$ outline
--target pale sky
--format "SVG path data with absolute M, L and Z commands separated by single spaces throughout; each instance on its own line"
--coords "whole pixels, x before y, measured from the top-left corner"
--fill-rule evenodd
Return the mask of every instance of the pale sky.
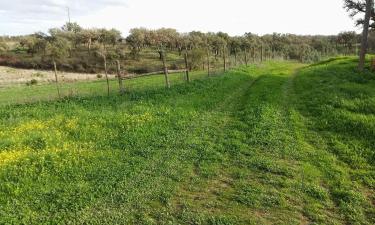
M 115 28 L 119 30 L 126 36 L 130 28 L 143 27 L 155 29 L 163 27 L 174 28 L 181 32 L 186 32 L 197 30 L 205 32 L 210 31 L 214 32 L 221 31 L 234 35 L 241 35 L 247 32 L 262 34 L 277 32 L 282 33 L 307 34 L 336 34 L 342 31 L 353 30 L 359 32 L 359 28 L 354 26 L 354 21 L 348 17 L 348 13 L 343 8 L 343 0 L 216 0 L 0 0 L 0 35 L 30 34 L 39 31 L 45 32 L 52 27 L 61 27 L 68 19 L 66 6 L 69 6 L 72 20 L 87 28 L 96 27 Z

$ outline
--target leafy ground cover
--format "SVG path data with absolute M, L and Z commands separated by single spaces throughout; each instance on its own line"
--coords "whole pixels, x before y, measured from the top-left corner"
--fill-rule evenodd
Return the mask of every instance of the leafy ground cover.
M 131 92 L 121 97 L 114 93 L 109 97 L 90 92 L 87 96 L 69 98 L 52 102 L 40 102 L 18 105 L 5 105 L 0 108 L 0 223 L 19 224 L 68 223 L 75 224 L 323 224 L 375 224 L 375 169 L 375 79 L 371 73 L 357 74 L 353 58 L 341 58 L 309 66 L 288 62 L 272 62 L 235 69 L 220 76 L 196 79 L 189 84 L 177 81 L 171 90 L 166 90 L 158 78 L 138 79 Z M 0 98 L 6 98 L 6 92 L 1 92 Z

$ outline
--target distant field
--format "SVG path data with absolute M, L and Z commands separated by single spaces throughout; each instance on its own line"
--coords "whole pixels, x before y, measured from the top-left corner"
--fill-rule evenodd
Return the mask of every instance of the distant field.
M 193 73 L 194 81 L 187 85 L 181 73 L 172 76 L 172 89 L 164 89 L 163 76 L 155 76 L 126 81 L 127 93 L 123 96 L 118 96 L 116 80 L 111 81 L 111 96 L 106 96 L 105 81 L 74 83 L 71 89 L 64 83 L 65 96 L 76 87 L 85 94 L 57 101 L 40 101 L 55 99 L 54 85 L 46 85 L 0 89 L 0 129 L 0 224 L 333 224 L 375 224 L 375 77 L 372 73 L 357 74 L 355 60 L 351 58 L 340 58 L 310 66 L 291 62 L 271 62 L 234 69 L 224 74 L 208 78 L 205 72 Z M 30 104 L 13 104 L 27 102 L 31 93 L 36 97 Z

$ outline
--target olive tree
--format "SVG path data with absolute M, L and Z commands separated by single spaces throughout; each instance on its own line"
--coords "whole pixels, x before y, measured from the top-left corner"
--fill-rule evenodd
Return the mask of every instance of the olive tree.
M 211 76 L 211 70 L 210 72 L 211 66 L 211 53 L 213 49 L 213 39 L 215 38 L 215 34 L 211 33 L 209 33 L 205 35 L 202 43 L 202 46 L 206 53 L 207 67 L 207 72 L 208 76 Z
M 171 49 L 175 43 L 176 39 L 178 36 L 178 32 L 174 29 L 169 29 L 164 28 L 153 31 L 150 32 L 149 40 L 150 44 L 154 47 L 159 54 L 159 56 L 163 64 L 163 69 L 165 77 L 166 87 L 170 89 L 170 84 L 168 71 L 166 55 L 167 49 Z
M 130 30 L 130 35 L 126 38 L 126 42 L 131 48 L 131 55 L 132 55 L 134 59 L 138 59 L 141 51 L 145 45 L 146 43 L 147 33 L 149 32 L 147 29 L 143 28 L 136 28 Z
M 108 56 L 112 55 L 113 51 L 111 51 L 110 47 L 114 48 L 121 38 L 121 33 L 118 31 L 114 29 L 109 30 L 103 29 L 99 29 L 101 30 L 97 30 L 98 42 L 97 46 L 96 47 L 96 55 L 103 59 L 103 65 L 106 79 L 107 87 L 107 94 L 109 97 L 110 93 L 110 89 L 108 73 L 108 69 L 107 60 Z
M 338 37 L 338 42 L 343 45 L 343 46 L 345 50 L 345 54 L 349 54 L 353 52 L 353 48 L 357 42 L 357 35 L 355 32 L 351 31 L 346 31 L 348 32 L 342 32 L 338 34 L 337 39 Z
M 230 38 L 229 46 L 230 50 L 230 53 L 235 56 L 235 61 L 234 65 L 237 66 L 237 59 L 238 55 L 241 50 L 241 38 L 239 37 L 234 37 Z
M 49 57 L 51 58 L 53 65 L 55 75 L 56 89 L 57 87 L 58 96 L 61 97 L 61 95 L 58 81 L 57 68 L 57 63 L 56 65 L 57 60 L 59 60 L 63 59 L 68 56 L 69 52 L 70 44 L 70 42 L 63 38 L 56 36 L 50 36 L 49 38 L 48 36 L 48 41 L 46 47 L 46 51 Z
M 96 41 L 99 39 L 99 32 L 95 29 L 83 29 L 76 35 L 80 37 L 79 38 L 81 43 L 87 46 L 88 55 L 92 54 L 91 53 L 91 50 L 94 43 Z

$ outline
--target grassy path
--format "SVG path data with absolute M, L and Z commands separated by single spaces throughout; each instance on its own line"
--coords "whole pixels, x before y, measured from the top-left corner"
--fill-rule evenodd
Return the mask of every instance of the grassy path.
M 158 88 L 150 89 L 144 88 L 123 96 L 77 98 L 58 102 L 0 107 L 0 223 L 22 223 L 33 224 L 54 223 L 91 224 L 370 224 L 374 222 L 374 166 L 371 153 L 366 151 L 375 145 L 370 140 L 375 136 L 371 129 L 374 124 L 372 111 L 352 119 L 337 105 L 335 116 L 325 111 L 343 90 L 345 83 L 336 85 L 339 74 L 331 75 L 331 70 L 324 64 L 319 66 L 302 68 L 300 64 L 280 62 L 270 62 L 266 64 L 233 70 L 222 76 L 197 80 L 188 85 L 177 85 L 169 91 Z M 369 121 L 362 128 L 362 139 L 342 127 L 333 128 L 322 121 L 338 120 L 358 126 L 360 121 Z M 371 80 L 362 82 L 361 87 L 368 98 L 360 99 L 371 106 L 375 93 L 370 92 L 375 84 Z M 344 107 L 350 107 L 360 115 L 361 105 L 356 98 L 343 98 Z M 355 106 L 350 101 L 357 101 Z

